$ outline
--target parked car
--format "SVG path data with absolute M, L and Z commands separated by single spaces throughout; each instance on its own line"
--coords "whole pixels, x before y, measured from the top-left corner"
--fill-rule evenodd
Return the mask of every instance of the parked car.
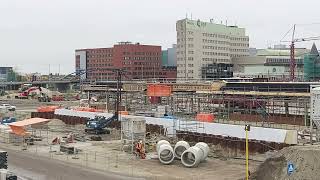
M 16 106 L 15 106 L 8 104 L 1 104 L 0 107 L 0 109 L 6 109 L 10 111 L 15 111 L 16 110 Z
M 1 122 L 1 124 L 7 125 L 11 123 L 16 122 L 16 118 L 12 117 L 4 117 Z

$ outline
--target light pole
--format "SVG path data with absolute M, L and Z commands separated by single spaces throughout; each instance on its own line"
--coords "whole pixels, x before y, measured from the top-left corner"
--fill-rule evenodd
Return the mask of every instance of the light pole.
M 248 134 L 250 130 L 250 125 L 245 125 L 246 139 L 246 180 L 249 180 L 249 154 L 248 139 Z

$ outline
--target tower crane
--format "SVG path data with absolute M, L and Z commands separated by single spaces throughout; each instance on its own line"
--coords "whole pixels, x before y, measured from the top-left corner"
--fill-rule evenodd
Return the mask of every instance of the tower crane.
M 298 42 L 303 42 L 307 41 L 320 40 L 320 36 L 309 37 L 305 38 L 296 38 L 295 40 L 295 36 L 296 24 L 294 24 L 293 29 L 292 36 L 292 40 L 290 41 L 281 41 L 284 42 L 291 42 L 290 47 L 290 81 L 294 81 L 295 79 L 295 70 L 296 66 L 295 53 L 295 43 Z

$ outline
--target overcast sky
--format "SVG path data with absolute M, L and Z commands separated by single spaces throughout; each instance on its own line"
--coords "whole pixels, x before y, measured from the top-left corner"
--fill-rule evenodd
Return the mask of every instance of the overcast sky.
M 211 18 L 218 22 L 227 20 L 229 25 L 237 25 L 241 27 L 245 27 L 250 38 L 250 47 L 265 48 L 279 43 L 280 40 L 294 24 L 301 24 L 320 23 L 319 9 L 320 1 L 314 0 L 0 0 L 0 66 L 14 66 L 20 72 L 35 72 L 48 73 L 50 64 L 50 70 L 55 73 L 59 71 L 59 64 L 61 73 L 69 73 L 74 71 L 74 50 L 80 48 L 109 47 L 119 41 L 128 41 L 159 45 L 164 49 L 176 42 L 175 22 L 179 19 L 185 18 L 187 13 L 195 19 L 199 19 L 207 21 Z M 312 25 L 297 25 L 297 37 L 320 36 L 320 24 Z M 310 42 L 296 45 L 310 48 Z

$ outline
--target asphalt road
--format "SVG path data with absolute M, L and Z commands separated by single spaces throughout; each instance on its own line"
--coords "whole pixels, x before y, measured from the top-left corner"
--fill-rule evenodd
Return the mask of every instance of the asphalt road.
M 30 180 L 92 180 L 123 180 L 134 179 L 141 180 L 145 178 L 135 178 L 121 175 L 110 172 L 103 172 L 97 171 L 93 169 L 89 169 L 70 164 L 64 163 L 64 162 L 47 158 L 33 155 L 26 152 L 16 151 L 0 147 L 2 149 L 8 151 L 8 169 L 23 179 Z

